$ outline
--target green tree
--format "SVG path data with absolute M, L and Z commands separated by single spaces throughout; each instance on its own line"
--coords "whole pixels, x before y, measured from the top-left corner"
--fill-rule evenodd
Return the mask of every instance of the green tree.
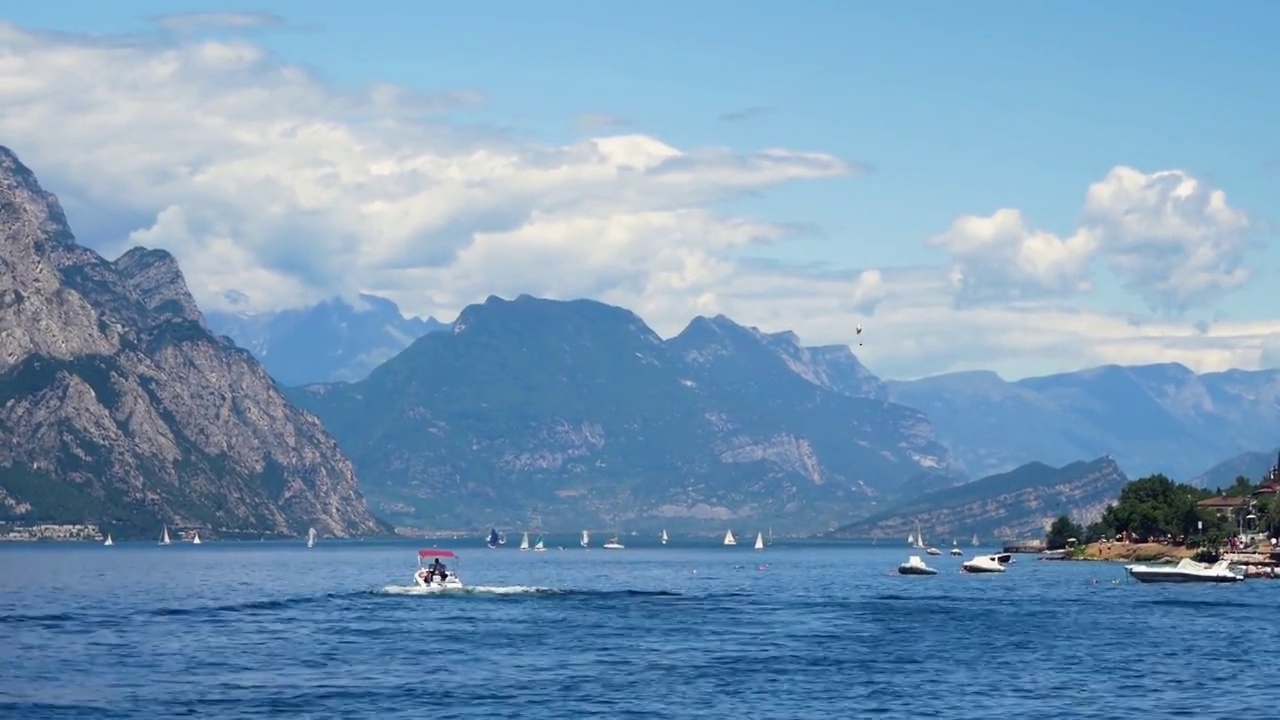
M 1085 536 L 1084 528 L 1072 521 L 1067 515 L 1062 515 L 1053 522 L 1046 535 L 1045 543 L 1048 550 L 1058 550 L 1066 547 L 1070 539 L 1078 540 Z

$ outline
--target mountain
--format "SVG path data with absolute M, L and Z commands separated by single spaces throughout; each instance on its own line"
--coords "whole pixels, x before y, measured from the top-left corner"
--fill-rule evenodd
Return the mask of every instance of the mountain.
M 0 148 L 0 433 L 0 521 L 101 522 L 118 534 L 159 533 L 161 525 L 207 528 L 211 533 L 297 534 L 314 525 L 320 533 L 337 536 L 384 533 L 390 528 L 371 514 L 357 488 L 351 465 L 314 416 L 294 408 L 251 355 L 209 333 L 173 257 L 164 251 L 134 248 L 112 263 L 76 243 L 57 198 L 41 189 L 33 173 L 7 148 Z
M 1108 504 L 1115 501 L 1128 479 L 1113 459 L 1104 457 L 1088 462 L 1077 462 L 1058 468 L 1035 462 L 972 482 L 927 493 L 842 527 L 830 534 L 836 537 L 869 537 L 906 538 L 919 525 L 927 541 L 940 548 L 954 540 L 966 538 L 976 533 L 981 538 L 1025 538 L 1040 537 L 1056 517 L 1066 514 L 1083 525 L 1096 520 Z
M 319 382 L 352 381 L 364 378 L 373 368 L 392 357 L 422 335 L 448 329 L 448 325 L 433 319 L 405 318 L 393 301 L 362 293 L 354 304 L 340 298 L 333 298 L 312 307 L 254 314 L 211 312 L 206 314 L 207 324 L 215 333 L 228 336 L 238 345 L 249 350 L 279 383 L 290 386 Z
M 563 302 L 521 296 L 510 302 L 496 297 L 464 309 L 449 332 L 428 333 L 359 382 L 318 384 L 288 390 L 293 400 L 319 415 L 356 464 L 366 493 L 388 517 L 408 525 L 458 527 L 591 527 L 605 529 L 725 527 L 729 523 L 805 527 L 873 509 L 874 503 L 958 482 L 948 451 L 933 440 L 929 422 L 920 412 L 879 398 L 883 389 L 847 348 L 803 348 L 793 334 L 768 335 L 721 317 L 696 319 L 678 336 L 665 342 L 631 311 L 587 300 Z
M 1264 477 L 1280 463 L 1280 448 L 1267 452 L 1246 452 L 1218 463 L 1191 479 L 1188 484 L 1208 489 L 1227 488 L 1233 485 L 1237 477 L 1243 476 L 1256 483 Z
M 1183 365 L 1173 363 L 1126 367 L 1111 365 L 1075 372 L 1009 382 L 990 372 L 964 372 L 908 381 L 885 382 L 889 399 L 924 411 L 934 424 L 939 440 L 953 450 L 967 472 L 973 475 L 1002 471 L 1035 459 L 1055 465 L 1083 456 L 1114 455 L 1119 463 L 1141 475 L 1159 472 L 1175 478 L 1189 478 L 1224 457 L 1273 446 L 1280 435 L 1280 370 L 1230 371 L 1198 375 Z

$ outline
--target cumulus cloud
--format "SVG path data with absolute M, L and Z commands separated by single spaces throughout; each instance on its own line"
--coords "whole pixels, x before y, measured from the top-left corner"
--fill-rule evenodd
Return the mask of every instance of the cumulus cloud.
M 712 286 L 732 265 L 724 256 L 730 248 L 784 238 L 792 229 L 718 215 L 708 208 L 715 203 L 790 181 L 847 176 L 857 168 L 833 155 L 773 148 L 745 154 L 718 147 L 677 148 L 645 134 L 603 135 L 564 146 L 541 145 L 448 123 L 444 113 L 484 101 L 478 94 L 461 91 L 426 94 L 388 85 L 340 91 L 244 39 L 214 40 L 184 37 L 105 39 L 35 33 L 6 24 L 0 27 L 0 132 L 25 160 L 77 203 L 147 220 L 107 251 L 140 242 L 169 248 L 179 257 L 198 300 L 208 308 L 225 306 L 227 297 L 245 297 L 256 310 L 306 304 L 336 294 L 370 291 L 391 295 L 410 312 L 449 315 L 490 293 L 540 292 L 560 296 L 630 287 L 635 293 Z M 204 14 L 166 18 L 168 29 L 257 26 L 271 20 L 264 16 Z
M 588 136 L 567 145 L 550 145 L 450 121 L 450 113 L 486 102 L 471 89 L 423 93 L 390 84 L 340 90 L 243 39 L 207 39 L 203 33 L 281 26 L 275 16 L 209 13 L 157 19 L 166 31 L 153 37 L 88 37 L 39 33 L 0 23 L 0 141 L 14 149 L 62 199 L 81 238 L 111 255 L 135 243 L 167 248 L 178 257 L 196 297 L 206 309 L 265 310 L 310 304 L 337 294 L 369 292 L 391 298 L 410 313 L 446 318 L 490 294 L 592 297 L 633 308 L 662 334 L 674 334 L 694 315 L 723 313 L 766 330 L 795 330 L 809 343 L 854 342 L 854 325 L 867 326 L 858 352 L 875 371 L 893 378 L 985 366 L 1008 372 L 1101 363 L 1179 360 L 1199 369 L 1249 365 L 1276 356 L 1280 327 L 1217 323 L 1199 329 L 1173 319 L 1149 321 L 1076 309 L 1062 303 L 1091 288 L 1091 269 L 1101 261 L 1154 303 L 1183 307 L 1239 286 L 1248 276 L 1241 259 L 1251 221 L 1216 190 L 1179 171 L 1148 174 L 1119 167 L 1088 189 L 1079 225 L 1067 237 L 1036 229 L 1016 209 L 961 218 L 928 242 L 952 254 L 951 267 L 805 268 L 750 260 L 752 247 L 792 241 L 808 231 L 803 225 L 737 217 L 717 210 L 717 204 L 791 182 L 858 175 L 867 168 L 825 153 L 773 147 L 745 153 L 719 147 L 678 147 L 600 114 L 575 119 Z M 723 119 L 747 119 L 768 109 L 750 108 Z
M 930 239 L 928 243 L 946 250 L 952 257 L 951 280 L 959 305 L 1086 294 L 1092 287 L 1092 263 L 1103 257 L 1113 272 L 1153 308 L 1173 313 L 1215 300 L 1247 283 L 1252 273 L 1242 264 L 1253 224 L 1245 212 L 1228 204 L 1225 193 L 1178 169 L 1148 173 L 1118 165 L 1088 188 L 1078 227 L 1069 237 L 1029 228 L 1020 211 L 1005 208 L 987 217 L 968 216 L 960 218 L 947 231 Z

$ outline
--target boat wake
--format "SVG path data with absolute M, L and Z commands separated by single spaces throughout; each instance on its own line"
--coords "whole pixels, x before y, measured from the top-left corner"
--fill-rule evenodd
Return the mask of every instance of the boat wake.
M 381 594 L 396 595 L 436 595 L 440 594 L 457 595 L 482 594 L 491 595 L 514 595 L 551 594 L 559 592 L 553 589 L 542 587 L 517 585 L 511 586 L 470 586 L 462 588 L 428 587 L 423 587 L 416 585 L 388 585 L 381 589 Z

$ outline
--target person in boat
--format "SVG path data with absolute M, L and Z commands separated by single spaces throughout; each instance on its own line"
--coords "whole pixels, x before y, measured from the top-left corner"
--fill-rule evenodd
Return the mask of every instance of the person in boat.
M 429 569 L 429 573 L 428 577 L 438 577 L 442 581 L 447 580 L 447 571 L 445 566 L 441 561 L 439 557 L 436 557 Z

